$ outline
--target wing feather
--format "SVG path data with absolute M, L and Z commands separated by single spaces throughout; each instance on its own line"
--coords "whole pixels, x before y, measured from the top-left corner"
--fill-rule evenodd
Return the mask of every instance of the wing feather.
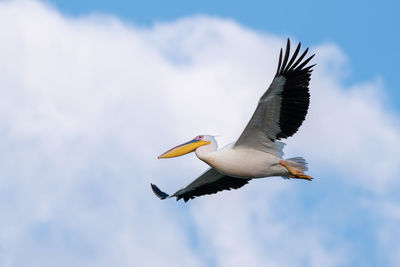
M 292 68 L 293 69 L 299 64 L 308 52 L 308 49 L 310 48 L 306 48 L 304 52 L 302 54 L 293 65 Z
M 275 73 L 279 73 L 281 64 L 282 62 L 282 49 L 281 47 L 280 52 L 278 63 L 277 72 Z
M 293 55 L 292 56 L 290 61 L 284 70 L 284 72 L 287 72 L 289 68 L 290 68 L 297 56 L 298 52 L 299 52 L 301 47 L 301 43 L 299 43 Z
M 286 49 L 284 58 L 280 72 L 281 72 L 285 69 L 286 65 L 287 62 L 289 57 L 290 51 L 290 45 L 289 38 L 286 46 Z

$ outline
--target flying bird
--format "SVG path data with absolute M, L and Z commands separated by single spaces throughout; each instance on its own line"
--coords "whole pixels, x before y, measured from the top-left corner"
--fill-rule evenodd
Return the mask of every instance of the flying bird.
M 308 109 L 310 100 L 309 85 L 312 69 L 316 64 L 307 66 L 314 54 L 305 59 L 308 48 L 298 57 L 301 46 L 300 42 L 290 58 L 290 42 L 288 38 L 284 57 L 281 48 L 279 57 L 277 70 L 274 78 L 268 89 L 261 97 L 254 113 L 241 135 L 237 141 L 219 150 L 214 136 L 208 135 L 199 135 L 187 142 L 173 148 L 158 156 L 159 159 L 177 157 L 194 151 L 198 158 L 208 164 L 210 168 L 199 177 L 186 186 L 171 195 L 160 190 L 155 184 L 151 184 L 152 189 L 156 196 L 162 199 L 176 197 L 176 201 L 182 198 L 185 202 L 196 197 L 208 194 L 213 194 L 223 190 L 237 189 L 243 186 L 253 179 L 274 176 L 280 176 L 284 178 L 293 178 L 311 180 L 313 178 L 303 173 L 308 170 L 306 161 L 301 157 L 283 159 L 283 148 L 285 144 L 278 140 L 290 137 L 295 134 L 305 119 Z

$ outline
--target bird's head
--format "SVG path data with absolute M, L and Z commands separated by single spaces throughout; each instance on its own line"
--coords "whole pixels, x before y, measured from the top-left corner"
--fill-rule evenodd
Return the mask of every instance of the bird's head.
M 159 156 L 158 155 L 158 159 L 165 158 L 169 158 L 181 156 L 191 152 L 195 151 L 198 147 L 211 144 L 212 140 L 213 140 L 213 136 L 205 135 L 198 135 L 193 139 L 187 142 L 180 145 L 176 146 L 169 150 Z

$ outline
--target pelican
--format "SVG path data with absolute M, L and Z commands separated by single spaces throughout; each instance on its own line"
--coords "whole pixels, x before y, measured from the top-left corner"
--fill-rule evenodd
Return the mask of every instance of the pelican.
M 316 64 L 307 66 L 315 54 L 303 60 L 308 52 L 308 48 L 298 57 L 301 46 L 300 42 L 289 60 L 290 50 L 290 42 L 288 38 L 284 58 L 281 48 L 275 77 L 267 90 L 261 97 L 254 113 L 244 130 L 236 142 L 218 150 L 218 145 L 213 135 L 199 135 L 187 142 L 172 148 L 159 156 L 158 159 L 177 157 L 194 151 L 198 158 L 208 164 L 210 168 L 199 177 L 186 186 L 171 195 L 160 190 L 155 184 L 151 184 L 152 189 L 156 196 L 162 199 L 176 197 L 176 201 L 182 199 L 186 202 L 196 197 L 208 194 L 213 194 L 223 190 L 237 189 L 243 186 L 253 179 L 275 176 L 280 176 L 287 179 L 291 178 L 312 180 L 312 178 L 304 173 L 308 170 L 306 161 L 301 157 L 283 159 L 283 148 L 285 144 L 278 140 L 290 137 L 295 134 L 305 119 L 310 102 L 309 85 L 312 69 Z

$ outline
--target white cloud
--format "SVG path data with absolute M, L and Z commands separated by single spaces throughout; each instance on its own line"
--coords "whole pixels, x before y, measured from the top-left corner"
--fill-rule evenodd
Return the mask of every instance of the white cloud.
M 169 147 L 200 133 L 219 134 L 221 143 L 226 144 L 237 137 L 254 110 L 258 97 L 264 92 L 275 70 L 278 52 L 285 38 L 251 31 L 231 21 L 201 16 L 153 26 L 149 29 L 125 24 L 113 17 L 94 15 L 71 19 L 36 1 L 0 2 L 0 126 L 1 130 L 0 175 L 0 265 L 8 266 L 84 266 L 200 266 L 206 263 L 219 266 L 292 266 L 300 263 L 309 266 L 334 266 L 348 262 L 348 239 L 338 237 L 306 217 L 296 218 L 298 211 L 292 210 L 284 218 L 277 215 L 286 194 L 298 194 L 300 183 L 275 179 L 254 182 L 239 191 L 201 198 L 189 204 L 159 201 L 150 193 L 149 182 L 155 182 L 169 191 L 187 183 L 206 167 L 192 155 L 174 160 L 157 161 L 155 157 Z M 288 154 L 303 155 L 311 162 L 311 171 L 320 179 L 334 179 L 323 170 L 335 170 L 341 177 L 336 177 L 338 186 L 362 187 L 367 192 L 385 197 L 399 183 L 394 179 L 399 161 L 394 153 L 400 145 L 396 115 L 390 115 L 384 106 L 383 87 L 379 80 L 346 88 L 341 81 L 348 71 L 345 56 L 333 43 L 315 47 L 317 66 L 312 78 L 312 101 L 310 113 L 299 134 L 288 141 Z M 390 239 L 381 246 L 388 246 L 394 240 Z

